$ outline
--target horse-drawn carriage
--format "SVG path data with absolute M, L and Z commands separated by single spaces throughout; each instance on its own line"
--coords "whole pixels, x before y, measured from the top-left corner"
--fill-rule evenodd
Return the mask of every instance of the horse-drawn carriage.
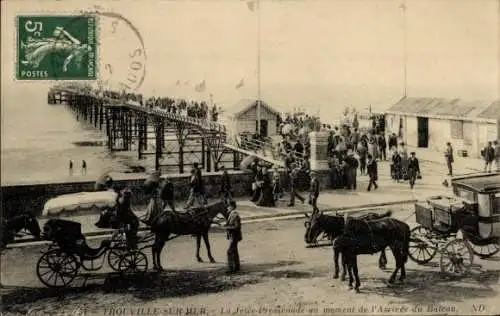
M 412 260 L 420 264 L 424 264 L 432 260 L 439 251 L 441 255 L 440 266 L 442 272 L 462 275 L 469 271 L 472 266 L 474 255 L 484 258 L 490 257 L 499 252 L 500 230 L 500 174 L 478 174 L 453 178 L 451 182 L 453 188 L 454 196 L 438 196 L 429 198 L 426 203 L 415 203 L 416 222 L 420 225 L 411 230 L 409 255 Z M 462 238 L 458 237 L 461 232 Z
M 122 229 L 115 229 L 111 238 L 102 241 L 99 247 L 95 248 L 89 246 L 85 237 L 82 232 L 82 225 L 77 222 L 60 218 L 65 216 L 83 213 L 88 214 L 105 212 L 115 208 L 119 202 L 118 194 L 112 191 L 105 191 L 101 192 L 86 192 L 63 195 L 47 201 L 44 207 L 42 216 L 50 219 L 44 224 L 42 238 L 53 243 L 44 251 L 37 264 L 37 276 L 42 283 L 49 287 L 68 287 L 78 274 L 80 269 L 87 271 L 96 271 L 102 268 L 106 259 L 112 270 L 122 273 L 135 273 L 147 271 L 148 266 L 147 257 L 141 250 L 130 246 L 125 237 Z

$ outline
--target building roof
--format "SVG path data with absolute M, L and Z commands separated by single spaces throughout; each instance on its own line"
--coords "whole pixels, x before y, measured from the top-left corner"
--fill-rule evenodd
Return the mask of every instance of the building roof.
M 240 99 L 235 105 L 229 108 L 227 112 L 233 116 L 238 117 L 245 113 L 249 110 L 257 106 L 257 99 Z M 278 116 L 282 114 L 278 111 L 274 109 L 268 104 L 265 102 L 261 100 L 261 107 L 264 108 L 274 114 Z
M 429 98 L 411 97 L 404 97 L 385 112 L 389 114 L 402 114 L 414 116 L 443 118 L 480 119 L 492 120 L 497 118 L 500 113 L 500 106 L 494 106 L 498 101 L 491 103 L 491 101 L 467 101 L 459 99 Z M 490 112 L 497 113 L 495 118 L 490 116 Z M 489 111 L 487 110 L 493 108 Z
M 498 100 L 494 102 L 489 106 L 485 109 L 479 114 L 478 115 L 479 118 L 490 119 L 500 119 L 500 100 Z
M 495 174 L 482 174 L 470 176 L 463 177 L 452 179 L 452 185 L 457 186 L 464 187 L 480 193 L 487 192 L 500 192 L 500 172 Z

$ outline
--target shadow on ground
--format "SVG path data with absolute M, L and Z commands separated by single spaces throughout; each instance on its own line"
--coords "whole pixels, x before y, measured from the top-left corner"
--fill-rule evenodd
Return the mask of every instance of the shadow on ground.
M 230 275 L 226 274 L 226 267 L 207 268 L 196 270 L 168 270 L 161 272 L 148 272 L 138 275 L 122 275 L 115 273 L 108 274 L 102 273 L 87 274 L 88 280 L 87 285 L 82 286 L 84 278 L 80 277 L 73 282 L 75 286 L 59 290 L 42 287 L 25 287 L 7 286 L 2 289 L 2 309 L 6 312 L 22 312 L 18 308 L 29 310 L 28 306 L 44 304 L 48 301 L 69 300 L 87 295 L 112 294 L 126 294 L 143 301 L 148 301 L 168 297 L 181 297 L 209 293 L 216 293 L 230 290 L 257 283 L 267 277 L 278 278 L 308 278 L 312 277 L 312 272 L 302 272 L 290 268 L 303 262 L 290 260 L 266 263 L 258 264 L 247 263 L 242 265 L 242 272 Z M 116 300 L 121 300 L 117 295 Z
M 402 299 L 404 303 L 417 304 L 436 304 L 446 301 L 454 301 L 459 302 L 466 298 L 491 298 L 496 297 L 498 293 L 493 286 L 499 283 L 500 270 L 480 271 L 471 271 L 471 273 L 462 277 L 449 276 L 437 271 L 420 271 L 411 269 L 407 269 L 407 278 L 405 282 L 397 282 L 392 285 L 388 284 L 387 278 L 376 278 L 361 280 L 361 293 L 368 294 L 374 293 L 380 295 Z

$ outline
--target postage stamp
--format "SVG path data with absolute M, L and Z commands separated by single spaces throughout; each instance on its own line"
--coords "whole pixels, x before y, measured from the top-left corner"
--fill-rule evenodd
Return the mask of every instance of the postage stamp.
M 19 15 L 17 19 L 17 56 L 16 79 L 21 80 L 94 80 L 97 76 L 97 54 L 98 44 L 97 35 L 98 25 L 97 16 L 93 15 Z

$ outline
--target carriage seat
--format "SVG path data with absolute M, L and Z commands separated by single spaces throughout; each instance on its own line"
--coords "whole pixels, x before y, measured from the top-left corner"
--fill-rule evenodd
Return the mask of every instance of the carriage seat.
M 80 223 L 74 221 L 59 219 L 51 219 L 44 225 L 43 232 L 43 238 L 55 242 L 62 249 L 66 252 L 80 255 L 91 258 L 98 257 L 103 249 L 110 245 L 110 241 L 106 240 L 102 242 L 101 246 L 97 248 L 92 248 L 88 246 L 86 239 L 82 232 Z

